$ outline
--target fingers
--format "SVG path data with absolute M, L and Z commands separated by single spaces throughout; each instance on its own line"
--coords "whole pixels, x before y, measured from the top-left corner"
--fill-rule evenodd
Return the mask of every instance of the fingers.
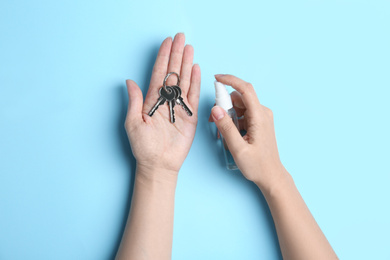
M 187 96 L 188 91 L 190 86 L 191 77 L 191 73 L 193 64 L 194 50 L 192 46 L 191 45 L 187 45 L 184 47 L 184 51 L 182 61 L 180 74 L 181 80 L 180 85 L 182 92 L 182 96 Z
M 162 43 L 159 50 L 153 69 L 149 90 L 153 91 L 153 94 L 157 89 L 161 87 L 165 76 L 166 76 L 172 44 L 172 38 L 168 36 Z
M 239 118 L 238 120 L 239 126 L 239 130 L 247 130 L 247 122 L 246 118 Z M 214 122 L 214 120 L 211 112 L 208 120 L 208 122 Z
M 242 99 L 241 94 L 236 91 L 234 91 L 230 94 L 231 96 L 231 98 L 233 106 L 236 111 L 238 117 L 242 117 L 244 114 L 246 110 L 245 106 L 243 103 Z M 209 119 L 208 120 L 209 122 L 213 122 L 212 114 L 210 113 Z M 214 106 L 216 105 L 214 102 Z
M 126 81 L 129 98 L 129 102 L 127 115 L 126 120 L 127 121 L 131 123 L 142 119 L 143 98 L 141 90 L 135 82 L 131 80 Z
M 231 99 L 234 107 L 241 109 L 245 109 L 245 106 L 242 99 L 242 95 L 238 92 L 237 91 L 233 91 L 230 95 L 231 95 Z
M 175 72 L 179 74 L 180 74 L 180 72 L 183 56 L 185 40 L 185 37 L 183 33 L 177 33 L 172 44 L 169 63 L 168 68 L 168 73 L 171 72 Z M 175 75 L 173 75 L 169 77 L 167 81 L 167 85 L 173 85 L 177 83 L 177 79 Z
M 189 102 L 190 106 L 197 111 L 198 105 L 200 82 L 200 70 L 198 66 L 195 70 L 196 75 L 192 76 L 194 69 L 192 65 L 194 53 L 193 47 L 190 45 L 185 46 L 185 37 L 183 33 L 177 33 L 173 41 L 170 37 L 164 40 L 160 48 L 154 67 L 149 89 L 145 101 L 145 105 L 143 109 L 145 114 L 149 111 L 156 101 L 159 94 L 158 90 L 163 84 L 165 76 L 170 72 L 175 72 L 179 74 L 181 78 L 180 86 L 182 90 L 182 94 L 183 98 L 189 97 L 189 90 L 194 83 L 192 103 L 190 100 Z M 177 84 L 177 79 L 175 75 L 171 75 L 166 82 L 167 85 L 173 85 Z
M 247 130 L 247 122 L 245 118 L 240 118 L 242 119 L 238 119 L 239 126 L 239 130 Z
M 241 94 L 242 100 L 244 105 L 250 114 L 254 114 L 257 109 L 259 108 L 260 104 L 255 91 L 252 85 L 249 83 L 243 80 L 232 75 L 225 75 L 221 74 L 219 75 L 215 75 L 215 78 L 220 82 L 227 85 L 231 86 Z
M 227 114 L 225 110 L 218 106 L 214 106 L 212 110 L 212 116 L 215 123 L 218 129 L 221 133 L 222 135 L 225 139 L 230 151 L 233 155 L 233 156 L 236 154 L 245 147 L 246 144 L 244 140 L 241 136 L 236 126 L 233 122 L 232 120 Z
M 190 105 L 193 109 L 194 114 L 197 113 L 199 102 L 200 91 L 201 79 L 201 72 L 200 68 L 198 64 L 194 64 L 192 67 L 191 78 L 190 83 L 190 87 L 189 89 L 187 98 Z
M 238 118 L 239 117 L 243 116 L 246 110 L 246 108 L 243 102 L 241 94 L 236 91 L 233 91 L 231 94 L 231 98 L 233 106 L 237 113 Z
M 163 41 L 161 45 L 154 65 L 152 74 L 150 84 L 145 100 L 144 113 L 147 114 L 156 101 L 159 95 L 158 89 L 161 87 L 165 76 L 166 76 L 172 44 L 172 38 L 168 37 Z

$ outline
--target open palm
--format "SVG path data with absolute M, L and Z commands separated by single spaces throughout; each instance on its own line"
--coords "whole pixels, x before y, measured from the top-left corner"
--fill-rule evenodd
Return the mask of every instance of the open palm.
M 128 79 L 127 84 L 129 96 L 129 105 L 125 125 L 133 153 L 137 161 L 138 166 L 148 167 L 173 171 L 178 172 L 182 164 L 188 153 L 194 138 L 198 116 L 198 108 L 201 76 L 198 64 L 193 65 L 193 61 L 194 51 L 191 45 L 185 45 L 185 38 L 184 34 L 180 33 L 175 36 L 173 42 L 171 37 L 164 40 L 160 47 L 153 70 L 149 88 L 144 103 L 141 90 L 134 81 Z M 182 92 L 182 97 L 184 101 L 194 114 L 190 117 L 179 105 L 174 106 L 176 121 L 174 124 L 170 122 L 169 115 L 169 111 L 167 103 L 161 105 L 151 118 L 148 114 L 159 97 L 159 90 L 162 86 L 165 75 L 170 72 L 177 72 L 180 76 L 180 85 Z M 175 85 L 177 78 L 173 75 L 168 78 L 167 85 Z

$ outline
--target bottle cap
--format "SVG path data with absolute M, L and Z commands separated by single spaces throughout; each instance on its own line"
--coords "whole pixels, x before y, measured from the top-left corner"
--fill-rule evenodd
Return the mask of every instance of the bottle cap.
M 226 111 L 227 111 L 233 107 L 230 95 L 227 90 L 225 85 L 217 81 L 214 82 L 215 87 L 216 99 L 215 97 L 216 105 L 217 105 L 221 107 Z

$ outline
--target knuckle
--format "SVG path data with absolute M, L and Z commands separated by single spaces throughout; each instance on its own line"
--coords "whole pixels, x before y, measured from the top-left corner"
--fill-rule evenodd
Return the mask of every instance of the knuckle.
M 268 116 L 273 117 L 273 111 L 269 108 L 265 106 L 262 105 L 262 107 L 265 112 Z
M 166 74 L 166 70 L 162 67 L 158 66 L 154 66 L 152 72 L 152 74 L 156 74 L 161 76 Z
M 231 151 L 234 153 L 234 157 L 236 157 L 238 159 L 247 158 L 247 148 L 245 147 L 243 147 L 234 151 Z
M 231 131 L 233 126 L 232 122 L 228 121 L 226 122 L 224 122 L 221 126 L 221 131 L 224 132 L 229 132 Z
M 200 93 L 191 93 L 189 98 L 187 99 L 191 99 L 192 102 L 188 101 L 191 103 L 195 101 L 193 100 L 199 100 L 200 96 Z M 182 96 L 184 96 L 183 93 Z
M 246 83 L 246 88 L 250 89 L 248 90 L 253 90 L 254 88 L 252 84 L 250 83 Z
M 247 82 L 247 83 L 244 84 L 244 88 L 242 93 L 241 93 L 244 97 L 244 95 L 249 96 L 255 95 L 255 91 L 253 86 L 252 84 Z
M 271 109 L 267 108 L 267 112 L 270 117 L 273 117 L 273 111 Z

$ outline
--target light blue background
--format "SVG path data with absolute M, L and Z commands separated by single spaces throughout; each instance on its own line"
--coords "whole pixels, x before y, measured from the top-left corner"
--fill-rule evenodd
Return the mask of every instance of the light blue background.
M 201 65 L 202 81 L 198 127 L 193 145 L 180 173 L 176 196 L 173 259 L 281 259 L 280 252 L 271 216 L 261 193 L 237 172 L 226 171 L 222 164 L 220 151 L 207 120 L 214 98 L 213 75 L 217 73 L 232 73 L 253 83 L 261 102 L 274 111 L 277 138 L 282 161 L 292 175 L 308 206 L 336 252 L 341 259 L 390 259 L 389 159 L 390 33 L 390 1 L 349 0 L 249 1 L 52 1 L 2 0 L 0 7 L 0 259 L 111 259 L 115 254 L 128 213 L 135 164 L 123 126 L 127 103 L 125 79 L 132 78 L 146 91 L 157 50 L 164 38 L 182 30 L 195 49 L 195 61 Z

